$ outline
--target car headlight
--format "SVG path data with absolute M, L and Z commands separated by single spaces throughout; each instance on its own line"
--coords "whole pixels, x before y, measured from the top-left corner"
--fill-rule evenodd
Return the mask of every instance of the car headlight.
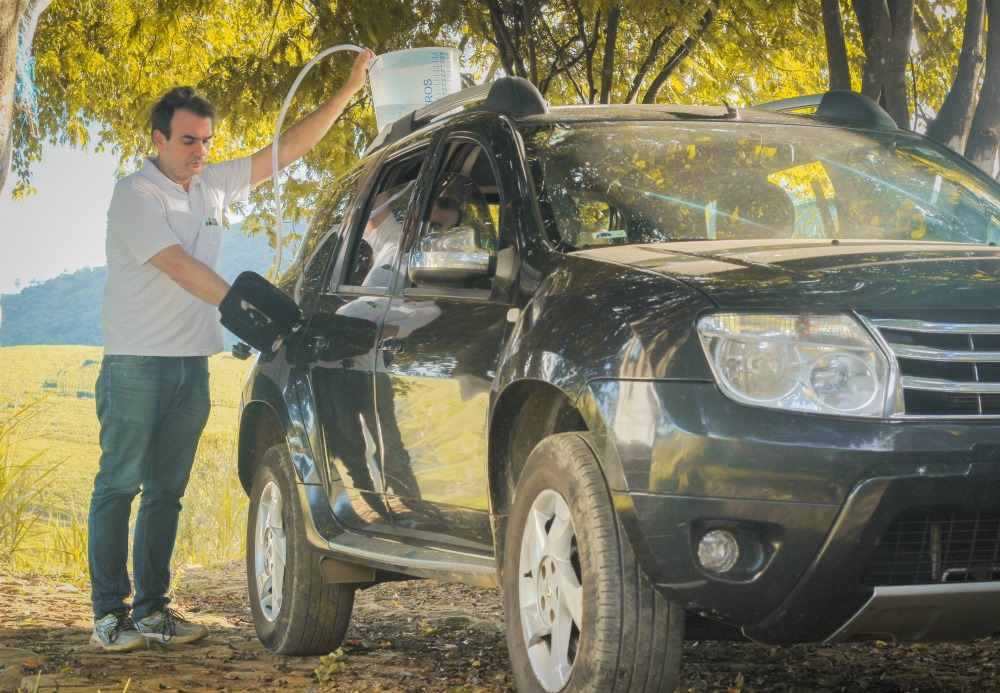
M 890 380 L 895 377 L 889 362 L 866 331 L 847 315 L 715 313 L 704 317 L 698 321 L 698 332 L 718 384 L 725 394 L 736 401 L 758 406 L 807 412 L 864 417 L 884 417 L 894 389 Z

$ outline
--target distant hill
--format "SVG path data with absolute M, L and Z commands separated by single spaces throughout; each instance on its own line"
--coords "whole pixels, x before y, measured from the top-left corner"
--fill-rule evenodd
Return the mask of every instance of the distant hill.
M 71 345 L 102 346 L 101 302 L 107 270 L 106 265 L 95 268 L 87 268 L 22 288 L 21 293 L 0 295 L 0 346 L 37 345 Z M 240 231 L 241 224 L 235 224 L 224 232 L 220 251 L 219 274 L 231 282 L 241 271 L 250 270 L 265 274 L 273 262 L 273 252 L 263 234 L 248 238 Z M 228 350 L 236 340 L 227 330 L 225 334 L 225 345 Z M 294 253 L 286 250 L 282 256 L 284 266 Z

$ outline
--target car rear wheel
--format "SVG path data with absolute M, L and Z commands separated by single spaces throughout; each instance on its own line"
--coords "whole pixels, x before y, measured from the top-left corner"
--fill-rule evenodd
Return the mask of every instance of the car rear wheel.
M 285 445 L 278 445 L 268 450 L 256 471 L 251 493 L 247 533 L 247 572 L 251 610 L 258 637 L 269 651 L 289 655 L 316 655 L 330 653 L 341 644 L 349 624 L 356 588 L 353 584 L 330 584 L 324 581 L 320 568 L 320 554 L 309 543 L 306 536 L 304 518 L 290 456 Z
M 567 432 L 544 439 L 530 455 L 516 489 L 504 546 L 503 585 L 508 644 L 517 687 L 520 692 L 534 691 L 673 691 L 678 677 L 683 644 L 685 613 L 653 589 L 639 568 L 627 540 L 618 525 L 608 487 L 588 435 Z

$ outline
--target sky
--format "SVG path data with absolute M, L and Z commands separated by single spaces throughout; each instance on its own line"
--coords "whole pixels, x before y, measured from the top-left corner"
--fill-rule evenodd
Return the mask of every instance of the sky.
M 37 193 L 18 201 L 11 200 L 11 192 L 15 182 L 10 174 L 0 198 L 0 294 L 16 293 L 33 280 L 42 281 L 86 267 L 105 265 L 104 242 L 106 214 L 115 182 L 116 158 L 110 153 L 92 153 L 73 148 L 45 145 L 41 162 L 34 167 L 32 183 Z

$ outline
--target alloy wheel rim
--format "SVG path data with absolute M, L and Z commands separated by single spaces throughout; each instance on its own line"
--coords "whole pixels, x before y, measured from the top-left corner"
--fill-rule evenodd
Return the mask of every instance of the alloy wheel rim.
M 256 584 L 256 597 L 263 616 L 270 622 L 275 621 L 280 613 L 283 597 L 283 587 L 286 564 L 287 540 L 282 521 L 282 496 L 277 484 L 271 481 L 266 484 L 258 504 L 254 537 L 254 573 Z
M 554 692 L 563 689 L 572 674 L 582 630 L 583 591 L 575 527 L 568 504 L 560 494 L 552 490 L 545 490 L 536 497 L 529 511 L 521 542 L 519 565 L 519 606 L 522 634 L 531 666 L 537 679 L 545 690 Z

